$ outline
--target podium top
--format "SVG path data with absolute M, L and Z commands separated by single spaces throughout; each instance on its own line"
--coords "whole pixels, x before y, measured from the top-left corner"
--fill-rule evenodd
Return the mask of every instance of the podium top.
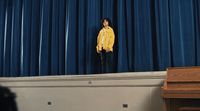
M 167 80 L 165 81 L 170 82 L 200 82 L 200 67 L 183 67 L 179 68 L 168 68 L 167 73 Z
M 184 67 L 182 68 L 168 68 L 167 73 L 167 77 L 164 83 L 164 86 L 162 87 L 163 91 L 163 98 L 200 98 L 200 67 Z

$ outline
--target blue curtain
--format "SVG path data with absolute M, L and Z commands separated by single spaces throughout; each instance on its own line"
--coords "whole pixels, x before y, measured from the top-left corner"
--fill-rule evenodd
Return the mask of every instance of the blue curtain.
M 116 36 L 114 51 L 114 66 L 115 72 L 149 71 L 160 70 L 164 70 L 168 67 L 183 66 L 196 66 L 200 65 L 200 0 L 0 0 L 0 76 L 14 77 L 19 76 L 40 76 L 47 75 L 82 74 L 94 74 L 100 72 L 99 57 L 95 50 L 97 34 L 101 27 L 101 19 L 107 17 L 111 19 Z

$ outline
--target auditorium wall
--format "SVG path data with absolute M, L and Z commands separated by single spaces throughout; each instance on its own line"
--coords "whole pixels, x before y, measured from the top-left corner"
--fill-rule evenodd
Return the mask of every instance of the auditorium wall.
M 163 111 L 162 109 L 163 101 L 161 97 L 161 88 L 166 72 L 137 72 L 133 73 L 129 72 L 131 73 L 113 74 L 96 75 L 62 76 L 53 76 L 31 77 L 7 78 L 0 78 L 0 83 L 1 87 L 6 87 L 10 89 L 16 96 L 16 103 L 18 111 Z

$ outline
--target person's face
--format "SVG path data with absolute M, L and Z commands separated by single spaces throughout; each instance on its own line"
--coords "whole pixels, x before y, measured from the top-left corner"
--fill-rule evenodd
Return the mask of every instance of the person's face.
M 106 20 L 103 21 L 103 26 L 105 27 L 109 26 L 109 22 Z

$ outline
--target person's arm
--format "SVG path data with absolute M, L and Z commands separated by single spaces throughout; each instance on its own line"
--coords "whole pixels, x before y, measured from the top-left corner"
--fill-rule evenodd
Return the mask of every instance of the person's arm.
M 113 30 L 112 28 L 110 39 L 109 44 L 108 48 L 109 46 L 109 51 L 111 51 L 113 47 L 115 40 L 115 35 Z
M 100 37 L 101 31 L 100 31 L 97 38 L 97 44 L 96 49 L 97 53 L 101 52 L 99 51 L 99 47 Z

